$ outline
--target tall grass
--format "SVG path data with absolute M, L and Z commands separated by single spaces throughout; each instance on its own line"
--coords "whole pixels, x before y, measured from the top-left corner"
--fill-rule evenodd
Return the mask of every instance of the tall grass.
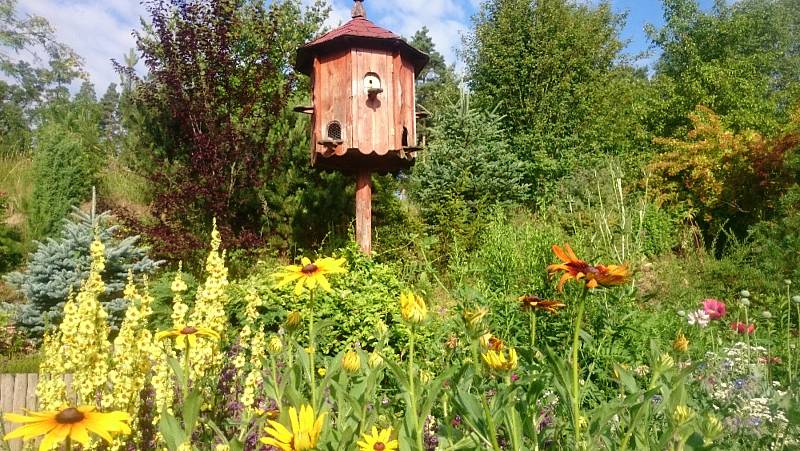
M 0 212 L 0 220 L 4 220 L 18 229 L 24 237 L 29 237 L 26 217 L 27 207 L 32 195 L 34 182 L 33 178 L 32 159 L 28 156 L 0 155 L 0 191 L 6 193 L 8 204 L 6 212 Z
M 101 171 L 99 178 L 101 183 L 97 190 L 100 196 L 113 206 L 120 206 L 139 214 L 145 214 L 147 206 L 151 200 L 151 191 L 149 187 L 147 179 L 137 174 L 129 169 L 123 164 L 113 158 L 109 158 L 108 162 Z

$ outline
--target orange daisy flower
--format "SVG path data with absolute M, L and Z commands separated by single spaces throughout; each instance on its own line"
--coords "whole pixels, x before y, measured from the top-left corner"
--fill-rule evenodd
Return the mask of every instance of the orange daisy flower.
M 525 295 L 518 298 L 523 309 L 528 310 L 542 310 L 552 314 L 557 313 L 557 309 L 565 307 L 565 304 L 556 300 L 546 300 L 534 295 Z
M 626 283 L 630 275 L 626 265 L 592 265 L 577 257 L 568 244 L 565 244 L 563 249 L 557 245 L 553 245 L 552 249 L 554 253 L 563 263 L 552 264 L 547 267 L 547 271 L 551 276 L 560 271 L 565 272 L 559 280 L 558 287 L 559 292 L 563 290 L 563 286 L 568 280 L 573 279 L 577 282 L 584 280 L 587 288 L 595 288 L 599 286 L 605 287 L 619 285 Z

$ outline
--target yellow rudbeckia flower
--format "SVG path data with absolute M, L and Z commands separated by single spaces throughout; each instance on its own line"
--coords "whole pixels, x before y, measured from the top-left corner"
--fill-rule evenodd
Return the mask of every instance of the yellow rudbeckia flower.
M 68 407 L 59 411 L 29 412 L 29 415 L 21 415 L 10 413 L 4 414 L 4 419 L 9 422 L 22 423 L 23 425 L 4 436 L 4 440 L 10 440 L 20 438 L 27 440 L 44 435 L 38 451 L 47 451 L 67 439 L 76 441 L 85 447 L 89 445 L 89 432 L 97 434 L 109 443 L 113 440 L 112 433 L 131 434 L 129 423 L 131 419 L 128 413 L 116 411 L 107 413 L 95 412 L 93 406 L 81 406 L 79 407 Z
M 396 440 L 390 440 L 392 428 L 383 429 L 379 431 L 377 427 L 373 426 L 371 433 L 365 433 L 357 444 L 359 448 L 359 451 L 372 451 L 376 450 L 391 451 L 396 451 L 399 447 L 399 442 Z
M 216 332 L 208 328 L 189 326 L 176 326 L 174 328 L 157 333 L 155 337 L 157 341 L 167 338 L 175 338 L 177 343 L 182 341 L 184 345 L 188 342 L 189 346 L 195 347 L 197 337 L 204 337 L 216 340 L 220 340 L 220 335 Z
M 309 405 L 301 405 L 299 414 L 294 407 L 289 407 L 289 417 L 291 426 L 291 430 L 287 429 L 284 425 L 276 421 L 268 420 L 268 425 L 265 429 L 269 436 L 261 438 L 262 443 L 276 447 L 283 451 L 301 451 L 310 450 L 316 447 L 325 418 L 325 412 L 316 417 L 313 408 Z
M 345 259 L 341 258 L 337 259 L 329 257 L 318 259 L 312 263 L 310 259 L 303 257 L 300 265 L 289 265 L 284 267 L 273 276 L 280 279 L 275 287 L 281 288 L 295 282 L 294 294 L 298 296 L 302 294 L 304 288 L 312 290 L 319 286 L 330 293 L 332 290 L 325 276 L 331 274 L 347 273 L 344 267 Z
M 517 354 L 514 348 L 509 348 L 507 352 L 500 350 L 501 351 L 489 350 L 482 355 L 482 356 L 486 364 L 491 368 L 497 371 L 509 371 L 514 369 L 517 367 L 518 361 Z

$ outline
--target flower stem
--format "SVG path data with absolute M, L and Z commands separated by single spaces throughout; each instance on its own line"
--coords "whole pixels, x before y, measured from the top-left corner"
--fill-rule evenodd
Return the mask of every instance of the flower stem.
M 315 357 L 315 346 L 314 323 L 314 289 L 309 289 L 310 295 L 308 320 L 309 336 L 309 361 L 310 383 L 310 388 L 312 401 L 312 405 L 315 410 L 318 409 L 317 402 L 316 372 Z
M 534 352 L 536 340 L 536 333 L 537 321 L 536 312 L 533 310 L 531 310 L 529 316 L 530 322 L 531 344 L 531 351 Z
M 573 419 L 573 423 L 575 442 L 575 447 L 579 448 L 581 443 L 580 418 L 580 405 L 581 399 L 580 395 L 579 372 L 578 358 L 580 342 L 580 333 L 585 300 L 588 289 L 584 288 L 578 303 L 574 329 L 571 367 L 572 373 L 571 407 Z
M 411 418 L 416 422 L 415 427 L 415 431 L 416 435 L 415 439 L 417 443 L 418 449 L 423 450 L 423 428 L 418 415 L 417 408 L 417 399 L 415 387 L 415 370 L 414 366 L 415 350 L 415 328 L 413 324 L 411 326 L 411 332 L 409 340 L 409 354 L 408 367 L 409 389 L 409 407 L 411 411 Z
M 72 449 L 72 444 L 71 437 L 68 435 L 67 435 L 65 443 L 65 451 L 71 451 Z
M 481 399 L 487 423 L 488 431 L 493 451 L 501 451 L 497 438 L 497 434 L 496 427 L 494 420 L 488 405 L 485 395 L 481 397 Z

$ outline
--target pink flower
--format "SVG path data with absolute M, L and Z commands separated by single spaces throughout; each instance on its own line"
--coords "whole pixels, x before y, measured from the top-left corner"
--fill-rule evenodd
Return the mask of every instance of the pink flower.
M 717 320 L 724 316 L 726 312 L 726 305 L 722 302 L 718 300 L 714 299 L 707 299 L 703 301 L 703 307 L 704 311 L 708 314 L 711 320 Z
M 730 328 L 736 332 L 740 334 L 752 334 L 755 330 L 755 324 L 752 323 L 748 325 L 740 322 L 735 322 L 730 324 Z

